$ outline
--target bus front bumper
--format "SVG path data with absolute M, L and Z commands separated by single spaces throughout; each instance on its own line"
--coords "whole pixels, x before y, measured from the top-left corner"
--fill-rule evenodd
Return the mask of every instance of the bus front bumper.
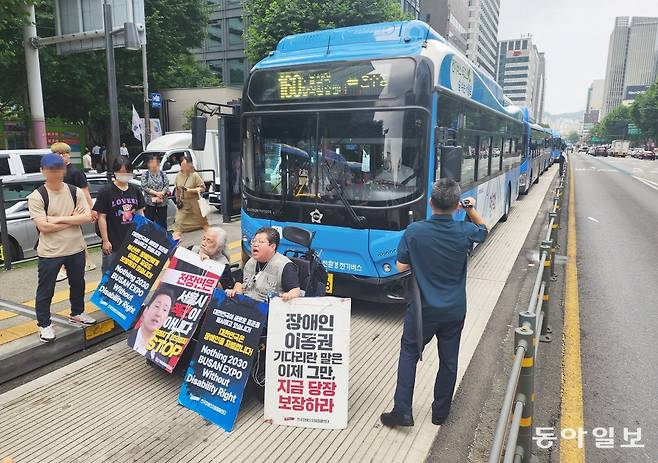
M 389 277 L 362 277 L 350 274 L 328 272 L 333 277 L 332 291 L 326 295 L 333 295 L 343 297 L 348 297 L 359 300 L 381 303 L 406 303 L 405 289 L 407 279 L 412 275 L 408 272 L 399 273 Z

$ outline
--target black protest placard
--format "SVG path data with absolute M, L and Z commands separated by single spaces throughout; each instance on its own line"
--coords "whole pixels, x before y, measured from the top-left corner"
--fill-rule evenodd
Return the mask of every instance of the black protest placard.
M 140 311 L 141 307 L 175 246 L 175 243 L 164 229 L 141 215 L 135 215 L 129 232 L 121 247 L 116 250 L 115 266 L 103 275 L 98 287 L 90 300 L 94 304 L 106 313 L 125 330 L 130 329 L 135 323 Z
M 227 431 L 231 431 L 235 423 L 242 398 L 243 391 L 249 376 L 258 347 L 261 334 L 267 318 L 267 304 L 256 302 L 242 295 L 230 300 L 222 291 L 216 291 L 202 327 L 198 343 L 187 371 L 179 396 L 179 402 Z

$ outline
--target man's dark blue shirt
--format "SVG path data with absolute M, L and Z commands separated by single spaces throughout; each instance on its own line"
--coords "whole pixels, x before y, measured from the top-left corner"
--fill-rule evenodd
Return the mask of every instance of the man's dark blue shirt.
M 405 231 L 398 247 L 397 260 L 402 263 L 410 264 L 419 286 L 421 292 L 423 308 L 423 317 L 429 321 L 460 321 L 466 316 L 466 277 L 468 253 L 474 243 L 482 243 L 486 238 L 488 233 L 485 226 L 463 221 L 455 221 L 450 214 L 442 215 L 435 214 L 429 220 L 412 223 Z

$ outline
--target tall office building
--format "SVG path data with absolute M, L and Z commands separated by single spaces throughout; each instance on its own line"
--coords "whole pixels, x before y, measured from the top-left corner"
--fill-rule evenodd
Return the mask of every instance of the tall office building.
M 498 62 L 496 76 L 496 80 L 503 89 L 503 93 L 516 105 L 527 107 L 532 118 L 537 122 L 541 122 L 543 115 L 546 76 L 546 66 L 544 53 L 539 52 L 536 46 L 532 42 L 532 35 L 526 35 L 519 39 L 500 41 L 498 49 Z
M 496 59 L 498 44 L 498 28 L 499 20 L 500 0 L 469 0 L 469 13 L 467 37 L 467 57 L 481 69 L 493 78 L 495 78 L 496 68 Z
M 616 17 L 613 30 L 610 36 L 604 90 L 604 102 L 601 114 L 601 119 L 624 102 L 630 102 L 647 89 L 656 79 L 658 68 L 658 17 Z
M 403 12 L 407 13 L 415 19 L 420 19 L 421 4 L 421 0 L 400 0 Z
M 244 52 L 245 44 L 243 35 L 246 27 L 241 0 L 207 0 L 210 11 L 206 37 L 200 49 L 191 50 L 199 60 L 207 65 L 222 81 L 227 86 L 242 86 L 248 74 L 248 67 Z
M 590 134 L 591 128 L 599 122 L 600 115 L 604 102 L 604 85 L 605 81 L 602 78 L 597 80 L 594 80 L 588 89 L 586 107 L 583 119 L 583 123 L 581 129 L 581 135 L 586 137 Z
M 467 53 L 467 40 L 469 20 L 469 4 L 468 0 L 422 0 L 420 18 L 426 21 L 429 14 L 429 25 L 441 35 L 453 46 L 466 55 Z

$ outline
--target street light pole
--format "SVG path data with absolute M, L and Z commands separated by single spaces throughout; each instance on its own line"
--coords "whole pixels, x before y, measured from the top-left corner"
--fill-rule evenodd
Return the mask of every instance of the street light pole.
M 108 183 L 112 181 L 112 169 L 114 157 L 118 155 L 120 142 L 118 104 L 115 62 L 113 41 L 112 34 L 112 9 L 107 0 L 104 0 L 103 10 L 104 12 L 104 25 L 106 52 L 108 88 L 108 100 L 110 112 L 110 138 L 107 144 L 106 157 Z
M 143 82 L 144 100 L 144 126 L 142 136 L 143 149 L 145 150 L 150 140 L 150 116 L 149 97 L 148 76 L 146 43 L 141 45 L 142 61 Z
M 28 15 L 28 22 L 24 28 L 24 49 L 29 101 L 32 125 L 32 144 L 34 148 L 46 148 L 47 144 L 45 115 L 41 82 L 39 55 L 38 49 L 32 45 L 32 39 L 37 37 L 35 13 L 35 8 L 33 3 L 28 3 L 26 7 Z

